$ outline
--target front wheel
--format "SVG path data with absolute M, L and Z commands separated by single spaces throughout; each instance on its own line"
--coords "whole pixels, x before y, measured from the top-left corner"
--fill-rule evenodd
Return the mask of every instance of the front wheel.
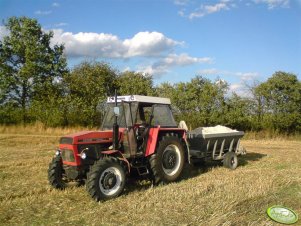
M 87 176 L 86 188 L 91 197 L 97 201 L 103 200 L 107 200 L 116 197 L 120 195 L 124 189 L 125 185 L 125 173 L 124 169 L 116 158 L 110 158 L 105 158 L 98 161 L 92 166 Z
M 48 179 L 51 186 L 57 189 L 63 189 L 66 187 L 66 183 L 64 179 L 64 174 L 65 172 L 63 168 L 62 160 L 61 156 L 55 156 L 52 161 L 49 165 L 48 172 Z
M 158 147 L 155 154 L 151 156 L 150 161 L 150 165 L 153 177 L 154 184 L 167 183 L 176 181 L 180 176 L 183 170 L 185 160 L 184 149 L 182 144 L 179 138 L 174 136 L 165 136 L 159 143 Z

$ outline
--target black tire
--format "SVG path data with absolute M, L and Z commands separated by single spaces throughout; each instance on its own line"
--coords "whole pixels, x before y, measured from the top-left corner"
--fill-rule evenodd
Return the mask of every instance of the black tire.
M 153 183 L 156 185 L 160 184 L 164 184 L 176 181 L 180 177 L 183 170 L 185 159 L 184 149 L 182 144 L 179 138 L 174 136 L 164 136 L 159 143 L 155 154 L 150 157 L 150 166 L 153 178 Z
M 227 152 L 224 157 L 223 163 L 224 167 L 228 168 L 233 170 L 237 168 L 238 164 L 238 160 L 237 155 L 233 152 Z
M 80 187 L 85 185 L 85 180 L 81 179 L 81 180 L 76 181 L 76 187 Z
M 110 158 L 105 158 L 95 162 L 91 167 L 87 175 L 86 188 L 91 197 L 97 201 L 106 200 L 117 197 L 121 194 L 124 189 L 125 185 L 125 173 L 124 169 L 120 163 L 116 158 Z
M 63 168 L 61 156 L 56 156 L 51 160 L 53 161 L 49 164 L 48 173 L 48 179 L 51 186 L 57 189 L 63 189 L 66 187 L 66 183 L 63 178 L 65 173 Z

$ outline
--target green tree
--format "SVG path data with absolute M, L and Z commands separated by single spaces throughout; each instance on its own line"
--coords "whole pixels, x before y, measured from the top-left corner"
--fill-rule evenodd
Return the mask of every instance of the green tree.
M 118 76 L 118 88 L 119 86 L 118 93 L 121 95 L 154 95 L 154 91 L 153 84 L 152 76 L 143 74 L 138 72 L 127 71 L 122 73 Z
M 175 93 L 175 90 L 174 85 L 171 84 L 167 82 L 164 82 L 160 84 L 156 87 L 155 88 L 155 95 L 158 96 L 168 98 L 170 98 L 172 102 L 174 98 L 173 97 Z
M 253 102 L 252 100 L 248 98 L 244 98 L 239 96 L 235 93 L 234 93 L 229 97 L 228 97 L 226 102 L 227 109 L 225 113 L 225 118 L 224 125 L 233 128 L 241 130 L 251 130 L 253 125 L 252 124 L 253 119 L 252 115 L 252 108 Z
M 67 72 L 66 67 L 66 60 L 63 55 L 64 45 L 54 45 L 52 48 L 50 41 L 53 36 L 52 32 L 46 32 L 42 30 L 41 26 L 36 20 L 25 17 L 10 17 L 4 24 L 9 33 L 0 43 L 0 103 L 4 107 L 8 105 L 13 105 L 21 110 L 21 118 L 24 123 L 29 120 L 27 112 L 32 102 L 35 101 L 45 102 L 50 95 L 58 95 L 57 83 L 63 74 Z
M 191 128 L 195 128 L 201 126 L 205 126 L 218 124 L 223 122 L 223 118 L 225 107 L 225 94 L 228 88 L 228 84 L 220 80 L 212 82 L 208 79 L 204 78 L 200 76 L 197 76 L 189 82 L 183 82 L 177 83 L 173 85 L 166 83 L 164 83 L 157 87 L 157 93 L 162 96 L 171 98 L 172 104 L 176 110 L 176 116 L 177 120 L 185 120 Z
M 265 128 L 288 132 L 288 133 L 293 132 L 296 130 L 301 130 L 301 82 L 298 80 L 296 75 L 289 73 L 279 71 L 279 72 L 274 73 L 272 77 L 265 82 L 256 87 L 256 93 L 262 97 L 262 101 L 265 107 L 264 114 L 263 123 Z
M 95 62 L 84 62 L 74 67 L 74 68 L 71 72 L 64 77 L 63 83 L 66 90 L 66 94 L 62 111 L 65 117 L 64 124 L 69 125 L 99 126 L 105 110 L 103 104 L 108 96 L 113 95 L 116 87 L 117 80 L 117 75 L 114 69 L 109 65 L 105 63 Z

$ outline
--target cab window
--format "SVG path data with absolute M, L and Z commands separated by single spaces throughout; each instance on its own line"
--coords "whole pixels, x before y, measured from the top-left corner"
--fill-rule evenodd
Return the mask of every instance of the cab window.
M 154 105 L 153 108 L 153 113 L 152 126 L 158 126 L 160 125 L 162 127 L 177 127 L 177 125 L 173 117 L 171 109 L 169 105 Z

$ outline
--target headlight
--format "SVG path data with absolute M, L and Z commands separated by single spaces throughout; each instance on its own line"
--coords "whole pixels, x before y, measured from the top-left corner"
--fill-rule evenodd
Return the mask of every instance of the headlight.
M 60 156 L 61 155 L 61 151 L 58 149 L 55 153 L 56 156 Z
M 82 159 L 86 159 L 87 157 L 86 153 L 84 152 L 83 151 L 80 155 L 80 156 Z

